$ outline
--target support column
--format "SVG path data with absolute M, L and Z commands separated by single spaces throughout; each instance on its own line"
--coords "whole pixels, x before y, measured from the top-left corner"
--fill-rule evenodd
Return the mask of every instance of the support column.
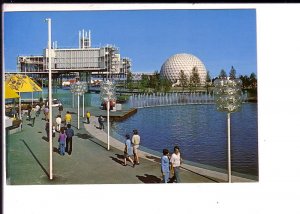
M 230 113 L 227 113 L 227 118 L 228 134 L 227 132 L 228 136 L 228 182 L 231 183 L 231 146 L 230 131 Z

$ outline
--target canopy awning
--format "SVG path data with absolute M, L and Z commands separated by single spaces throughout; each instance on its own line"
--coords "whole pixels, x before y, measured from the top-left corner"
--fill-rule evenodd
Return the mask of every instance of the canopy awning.
M 26 75 L 14 74 L 16 75 L 12 75 L 7 78 L 6 83 L 10 89 L 14 90 L 16 92 L 37 92 L 42 91 L 41 87 L 38 86 L 31 78 Z
M 21 97 L 16 93 L 18 92 L 16 92 L 8 86 L 7 82 L 5 85 L 5 99 L 13 99 Z

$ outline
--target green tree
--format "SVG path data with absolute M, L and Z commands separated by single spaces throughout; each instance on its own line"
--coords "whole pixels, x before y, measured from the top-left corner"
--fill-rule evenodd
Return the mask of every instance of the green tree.
M 140 90 L 141 88 L 142 92 L 146 92 L 149 86 L 149 76 L 144 74 L 142 74 L 141 80 L 139 86 L 140 84 Z
M 246 76 L 240 75 L 239 78 L 242 82 L 242 88 L 245 89 L 246 87 Z
M 208 93 L 208 89 L 211 84 L 212 79 L 211 78 L 210 73 L 211 72 L 207 71 L 205 85 L 207 93 Z
M 131 71 L 128 71 L 127 76 L 126 85 L 127 83 L 127 88 L 132 89 L 133 87 L 133 76 Z
M 150 78 L 149 87 L 153 88 L 155 91 L 159 91 L 160 89 L 160 73 L 157 71 L 155 71 L 153 75 L 150 76 Z
M 249 79 L 250 87 L 253 88 L 257 88 L 257 83 L 256 74 L 255 73 L 251 73 Z
M 207 69 L 206 82 L 210 83 L 208 82 L 211 82 L 210 70 L 209 72 Z
M 190 78 L 190 82 L 192 85 L 192 87 L 197 87 L 198 83 L 200 83 L 200 79 L 197 67 L 194 67 L 192 71 L 192 74 Z
M 169 92 L 172 86 L 172 85 L 171 81 L 170 81 L 164 77 L 163 76 L 160 80 L 160 90 L 161 90 L 166 93 L 167 92 Z
M 181 70 L 179 74 L 179 79 L 182 89 L 183 92 L 184 90 L 184 89 L 187 85 L 188 83 L 188 79 L 183 70 Z
M 188 88 L 190 93 L 191 93 L 194 87 L 193 86 L 192 80 L 192 76 L 190 75 L 188 83 Z
M 230 80 L 231 79 L 235 79 L 236 77 L 236 71 L 232 65 L 231 68 L 229 75 Z
M 220 78 L 222 79 L 227 78 L 227 75 L 225 70 L 223 68 L 220 72 L 219 77 Z

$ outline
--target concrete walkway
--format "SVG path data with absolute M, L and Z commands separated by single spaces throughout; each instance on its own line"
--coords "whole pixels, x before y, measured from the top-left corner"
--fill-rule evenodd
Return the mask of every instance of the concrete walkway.
M 161 183 L 160 161 L 160 157 L 155 156 L 144 152 L 140 152 L 140 165 L 133 168 L 129 162 L 127 166 L 123 166 L 123 151 L 124 147 L 122 143 L 112 138 L 111 138 L 110 149 L 108 152 L 106 143 L 107 135 L 104 131 L 100 130 L 95 127 L 95 123 L 86 124 L 81 121 L 85 120 L 80 116 L 80 130 L 77 129 L 77 114 L 76 110 L 70 108 L 64 109 L 63 116 L 69 109 L 73 117 L 72 125 L 75 132 L 73 139 L 73 154 L 63 156 L 59 155 L 57 150 L 58 144 L 58 132 L 53 140 L 53 180 L 49 180 L 49 144 L 47 141 L 45 127 L 46 121 L 42 119 L 44 114 L 35 119 L 35 125 L 32 127 L 31 121 L 23 120 L 23 131 L 6 136 L 6 170 L 7 184 L 20 185 L 51 184 L 127 184 L 150 183 Z M 184 169 L 181 172 L 181 178 L 183 183 L 200 183 L 225 182 L 227 181 L 209 176 L 209 174 L 203 175 Z M 97 115 L 98 109 L 94 108 L 87 108 L 93 115 Z M 53 118 L 58 114 L 57 108 L 53 108 Z M 97 119 L 93 117 L 91 121 Z M 189 167 L 183 166 L 187 169 Z

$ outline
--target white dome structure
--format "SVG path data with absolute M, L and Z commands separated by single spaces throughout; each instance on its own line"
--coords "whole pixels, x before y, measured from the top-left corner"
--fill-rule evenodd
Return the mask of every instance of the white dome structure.
M 179 79 L 180 71 L 183 70 L 188 79 L 189 79 L 194 67 L 196 67 L 200 78 L 200 84 L 203 85 L 205 84 L 207 72 L 205 67 L 201 60 L 194 56 L 194 55 L 183 53 L 179 54 L 176 54 L 167 59 L 162 66 L 160 72 L 160 74 L 169 80 L 173 83 L 176 83 Z

